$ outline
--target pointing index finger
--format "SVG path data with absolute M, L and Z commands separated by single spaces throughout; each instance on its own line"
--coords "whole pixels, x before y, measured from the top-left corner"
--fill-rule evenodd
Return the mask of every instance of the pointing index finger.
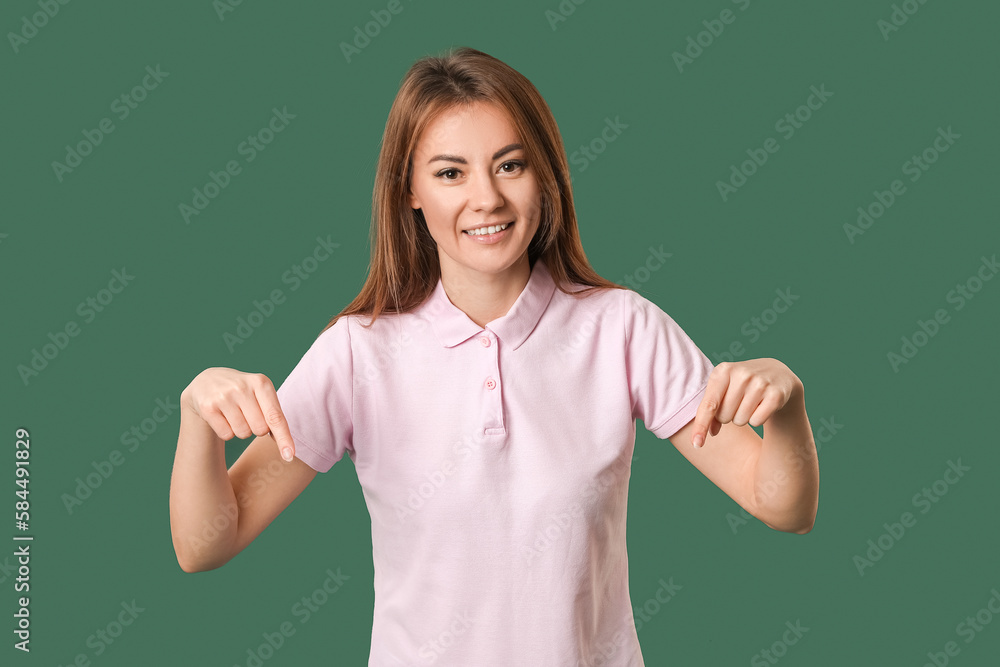
M 694 419 L 694 430 L 692 436 L 692 446 L 699 448 L 703 446 L 706 440 L 709 429 L 722 401 L 722 395 L 723 379 L 721 373 L 716 370 L 710 376 L 705 392 Z
M 288 425 L 274 390 L 270 389 L 257 396 L 261 409 L 272 436 L 277 444 L 282 458 L 286 461 L 290 461 L 294 458 L 295 446 Z

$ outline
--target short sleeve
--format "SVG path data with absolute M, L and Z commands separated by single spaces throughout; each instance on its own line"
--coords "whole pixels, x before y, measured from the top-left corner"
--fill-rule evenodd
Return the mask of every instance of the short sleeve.
M 641 419 L 648 430 L 661 439 L 667 439 L 694 418 L 714 366 L 709 359 L 673 319 L 655 304 L 632 290 L 623 290 L 625 305 L 624 309 L 627 371 L 633 418 Z
M 343 457 L 346 450 L 353 450 L 353 361 L 348 317 L 341 317 L 331 327 L 320 334 L 277 390 L 279 403 L 286 418 L 298 458 L 319 472 L 326 472 Z

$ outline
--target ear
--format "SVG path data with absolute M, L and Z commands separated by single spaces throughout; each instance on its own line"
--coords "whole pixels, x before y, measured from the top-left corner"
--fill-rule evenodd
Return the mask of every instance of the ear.
M 422 208 L 417 197 L 410 188 L 408 196 L 408 200 L 409 206 L 413 209 L 418 209 Z

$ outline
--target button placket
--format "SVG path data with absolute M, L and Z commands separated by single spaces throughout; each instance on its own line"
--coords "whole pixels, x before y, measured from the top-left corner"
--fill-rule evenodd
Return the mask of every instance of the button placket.
M 485 331 L 480 336 L 480 343 L 484 355 L 489 355 L 489 361 L 483 366 L 487 369 L 483 381 L 484 403 L 483 426 L 484 432 L 488 434 L 505 434 L 502 404 L 502 387 L 499 363 L 499 341 L 492 332 Z

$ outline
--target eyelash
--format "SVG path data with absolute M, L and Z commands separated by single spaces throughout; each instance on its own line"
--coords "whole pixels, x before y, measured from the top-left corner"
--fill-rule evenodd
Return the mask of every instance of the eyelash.
M 526 165 L 525 161 L 517 160 L 509 160 L 501 165 L 501 168 L 507 165 L 514 165 L 523 169 Z M 452 172 L 460 172 L 461 170 L 454 168 L 447 168 L 438 172 L 435 176 L 437 178 L 442 178 L 444 174 Z M 457 180 L 455 179 L 444 178 L 443 180 L 450 181 Z M 508 173 L 515 173 L 513 172 L 505 172 Z

